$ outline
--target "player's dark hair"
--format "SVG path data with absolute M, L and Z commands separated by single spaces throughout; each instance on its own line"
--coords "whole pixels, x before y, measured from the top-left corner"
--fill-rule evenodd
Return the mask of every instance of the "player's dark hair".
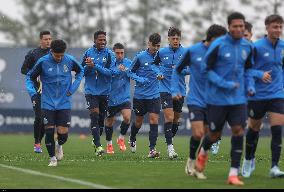
M 161 38 L 160 34 L 156 33 L 152 33 L 154 34 L 151 34 L 149 38 L 149 42 L 150 42 L 154 45 L 155 45 L 161 42 Z
M 269 24 L 277 22 L 275 23 L 278 23 L 283 24 L 284 22 L 283 17 L 279 15 L 274 14 L 274 15 L 267 16 L 265 20 L 265 25 L 269 25 Z
M 120 49 L 124 49 L 124 45 L 120 43 L 116 43 L 113 48 L 113 50 Z
M 206 33 L 206 41 L 210 41 L 214 38 L 216 38 L 226 34 L 227 33 L 227 29 L 224 27 L 220 25 L 214 24 L 210 26 Z
M 47 31 L 41 31 L 39 36 L 40 38 L 41 39 L 42 39 L 44 35 L 51 35 L 51 32 L 46 30 Z
M 245 29 L 251 33 L 252 31 L 253 25 L 250 23 L 246 21 L 245 24 Z
M 232 13 L 228 16 L 227 21 L 229 26 L 231 24 L 233 20 L 240 19 L 245 21 L 245 17 L 242 13 L 238 12 L 233 12 L 235 13 Z
M 51 51 L 55 53 L 63 53 L 65 52 L 67 48 L 67 44 L 62 40 L 53 40 L 51 43 Z
M 181 37 L 181 30 L 177 29 L 179 28 L 174 27 L 170 27 L 168 31 L 168 37 L 177 35 L 177 36 Z
M 107 33 L 105 31 L 99 30 L 100 31 L 96 31 L 94 34 L 94 40 L 96 40 L 99 36 L 100 35 L 105 35 L 106 37 Z

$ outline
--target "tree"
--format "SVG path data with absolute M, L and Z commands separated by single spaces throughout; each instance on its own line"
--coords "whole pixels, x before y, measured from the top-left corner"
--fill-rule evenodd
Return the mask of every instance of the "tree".
M 126 10 L 129 10 L 122 16 L 126 18 L 129 25 L 129 29 L 131 40 L 131 42 L 134 46 L 143 47 L 146 45 L 148 36 L 152 33 L 156 32 L 165 34 L 167 32 L 168 28 L 172 26 L 179 27 L 181 26 L 181 21 L 186 17 L 185 14 L 180 11 L 175 11 L 180 9 L 181 0 L 139 0 L 134 2 L 131 0 L 131 3 L 132 4 L 126 4 Z M 130 1 L 126 1 L 129 3 Z
M 231 1 L 227 0 L 196 0 L 195 2 L 196 6 L 194 6 L 194 9 L 190 10 L 187 15 L 190 15 L 189 23 L 191 27 L 191 33 L 195 35 L 193 36 L 192 37 L 192 41 L 195 42 L 202 40 L 202 38 L 206 36 L 205 35 L 206 31 L 210 25 L 215 24 L 223 25 L 225 27 L 227 26 L 227 22 L 226 19 L 229 13 L 233 11 L 233 9 L 229 6 Z
M 251 14 L 247 19 L 253 24 L 254 28 L 255 38 L 259 38 L 265 34 L 265 30 L 264 21 L 267 16 L 273 14 L 278 14 L 282 13 L 283 9 L 284 3 L 282 0 L 262 0 L 254 1 L 244 0 L 240 0 L 243 6 L 247 8 Z
M 0 25 L 0 30 L 5 34 L 8 39 L 10 39 L 18 45 L 31 46 L 35 46 L 38 42 L 37 38 L 39 31 L 47 29 L 52 31 L 56 38 L 61 38 L 67 41 L 70 46 L 75 47 L 82 46 L 86 42 L 92 40 L 94 32 L 99 29 L 105 30 L 108 29 L 114 30 L 120 23 L 120 21 L 114 22 L 110 14 L 110 8 L 115 0 L 110 0 L 106 1 L 100 0 L 57 0 L 58 1 L 50 0 L 18 0 L 18 4 L 24 11 L 22 14 L 22 19 L 20 20 L 13 19 L 3 14 L 5 19 L 2 18 Z M 111 41 L 115 37 L 115 33 L 110 35 Z

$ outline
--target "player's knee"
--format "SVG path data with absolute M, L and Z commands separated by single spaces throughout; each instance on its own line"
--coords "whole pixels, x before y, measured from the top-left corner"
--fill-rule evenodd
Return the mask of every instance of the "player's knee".
M 126 124 L 130 124 L 131 118 L 130 116 L 125 116 L 123 122 Z
M 201 140 L 203 137 L 205 133 L 203 132 L 205 131 L 199 130 L 201 131 L 197 131 L 194 136 L 194 139 L 197 140 Z
M 242 126 L 233 126 L 232 129 L 232 135 L 235 136 L 243 136 L 244 134 L 244 130 Z

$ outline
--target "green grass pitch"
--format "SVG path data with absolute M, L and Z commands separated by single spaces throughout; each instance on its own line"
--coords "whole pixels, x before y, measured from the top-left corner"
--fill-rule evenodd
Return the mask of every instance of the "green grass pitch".
M 112 188 L 124 188 L 131 189 L 135 188 L 154 189 L 173 189 L 194 188 L 201 189 L 210 188 L 214 189 L 227 188 L 273 188 L 284 189 L 284 184 L 283 179 L 272 179 L 267 176 L 270 168 L 270 138 L 262 137 L 258 146 L 256 164 L 256 169 L 251 178 L 247 179 L 243 179 L 246 185 L 242 187 L 227 186 L 226 181 L 230 164 L 230 140 L 227 136 L 222 139 L 219 154 L 215 156 L 210 155 L 208 165 L 205 172 L 208 179 L 203 181 L 198 180 L 194 177 L 186 176 L 184 171 L 185 163 L 188 157 L 189 137 L 177 136 L 174 141 L 175 148 L 179 155 L 178 159 L 174 160 L 168 159 L 163 135 L 159 136 L 157 148 L 161 153 L 160 159 L 151 159 L 147 158 L 148 150 L 148 136 L 139 136 L 137 140 L 137 152 L 133 154 L 128 150 L 124 153 L 120 152 L 115 142 L 116 136 L 114 138 L 115 154 L 101 157 L 97 157 L 91 144 L 91 136 L 81 140 L 78 135 L 71 135 L 68 141 L 64 146 L 64 160 L 59 162 L 58 167 L 47 167 L 49 158 L 45 147 L 42 155 L 33 153 L 33 135 L 0 135 L 0 189 L 88 189 L 102 186 Z M 279 164 L 284 170 L 283 159 L 283 154 Z M 42 175 L 38 175 L 30 171 L 36 171 L 36 173 L 47 174 L 48 176 Z M 104 136 L 100 139 L 105 146 Z M 56 177 L 65 178 L 66 180 L 59 179 Z M 73 181 L 80 180 L 79 184 Z M 95 185 L 89 185 L 83 182 L 94 184 Z M 19 168 L 25 171 L 18 171 Z

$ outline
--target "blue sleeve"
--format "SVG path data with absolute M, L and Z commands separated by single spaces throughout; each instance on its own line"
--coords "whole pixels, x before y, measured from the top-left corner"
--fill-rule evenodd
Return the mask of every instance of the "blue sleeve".
M 113 54 L 109 52 L 108 52 L 106 65 L 103 67 L 99 65 L 96 65 L 96 63 L 94 68 L 99 72 L 107 76 L 111 77 L 113 75 L 113 71 L 112 70 L 115 65 L 115 58 L 114 54 Z
M 86 62 L 86 58 L 88 58 L 88 52 L 87 50 L 83 56 L 81 64 L 82 68 L 83 66 L 84 72 L 84 76 L 87 76 L 89 74 L 94 74 L 95 73 L 95 69 L 87 66 L 85 60 Z
M 149 79 L 141 77 L 136 74 L 136 73 L 140 66 L 140 63 L 139 58 L 136 57 L 133 61 L 127 73 L 128 73 L 128 77 L 129 77 L 135 81 L 140 83 L 144 83 Z
M 250 50 L 251 50 L 249 55 L 246 61 L 245 66 L 245 78 L 247 83 L 246 84 L 246 89 L 248 92 L 252 92 L 255 93 L 255 84 L 254 75 L 257 75 L 258 71 L 252 69 L 254 65 L 254 50 L 252 46 L 251 45 Z M 261 77 L 262 79 L 262 76 Z
M 180 95 L 183 93 L 180 93 L 179 86 L 179 79 L 181 78 L 185 78 L 184 75 L 183 75 L 179 73 L 178 72 L 176 67 L 173 71 L 171 81 L 171 93 L 173 97 L 178 96 L 176 95 Z
M 26 77 L 26 88 L 30 96 L 31 97 L 32 97 L 37 94 L 36 88 L 35 87 L 34 82 L 37 78 L 42 72 L 42 62 L 40 61 L 32 68 L 33 69 L 29 71 Z
M 206 54 L 205 59 L 207 75 L 208 80 L 212 83 L 218 87 L 224 88 L 227 89 L 234 89 L 235 85 L 235 82 L 231 81 L 227 81 L 223 78 L 218 75 L 214 70 L 215 65 L 217 61 L 219 52 L 219 44 L 215 41 L 210 47 L 207 53 Z
M 69 91 L 71 95 L 73 95 L 80 85 L 82 79 L 84 75 L 84 70 L 82 66 L 74 59 L 72 59 L 73 63 L 73 67 L 72 71 L 75 71 L 76 75 L 75 76 L 75 81 L 73 82 Z
M 177 66 L 177 67 L 176 71 L 179 73 L 187 73 L 183 71 L 184 69 L 191 65 L 191 56 L 189 48 L 186 53 L 180 61 L 178 65 Z

